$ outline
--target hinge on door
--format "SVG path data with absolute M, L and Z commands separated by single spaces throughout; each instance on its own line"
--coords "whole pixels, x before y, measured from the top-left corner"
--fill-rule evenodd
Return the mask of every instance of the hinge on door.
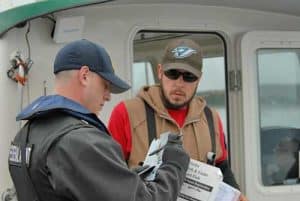
M 237 91 L 241 90 L 241 71 L 239 70 L 231 70 L 233 71 L 229 71 L 229 78 L 230 90 L 233 91 Z

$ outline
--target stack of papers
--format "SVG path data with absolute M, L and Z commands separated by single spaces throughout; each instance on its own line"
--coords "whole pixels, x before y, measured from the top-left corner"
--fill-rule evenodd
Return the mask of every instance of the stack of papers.
M 177 201 L 215 201 L 219 186 L 223 180 L 223 176 L 219 168 L 191 159 L 190 162 L 189 167 L 187 171 L 185 179 L 178 197 Z M 222 200 L 217 200 L 220 201 Z

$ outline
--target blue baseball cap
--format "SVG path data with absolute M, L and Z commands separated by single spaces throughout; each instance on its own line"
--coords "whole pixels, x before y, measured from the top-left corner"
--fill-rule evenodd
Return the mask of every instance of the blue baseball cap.
M 114 72 L 111 61 L 110 57 L 106 51 L 103 47 L 83 38 L 82 40 L 78 40 L 70 43 L 63 47 L 57 54 L 54 63 L 54 74 L 55 74 L 61 71 L 79 69 L 83 66 L 88 66 L 91 71 L 96 73 L 104 79 L 111 83 L 111 93 L 121 93 L 129 89 L 131 87 L 127 83 L 118 77 Z

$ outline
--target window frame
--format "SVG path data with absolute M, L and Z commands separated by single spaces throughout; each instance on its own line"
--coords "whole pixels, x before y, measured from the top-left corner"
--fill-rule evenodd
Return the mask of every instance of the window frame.
M 230 164 L 231 158 L 231 153 L 230 155 L 231 149 L 231 132 L 230 125 L 232 124 L 229 117 L 231 116 L 230 111 L 229 97 L 230 89 L 228 77 L 229 72 L 228 65 L 229 67 L 228 60 L 228 41 L 224 35 L 224 33 L 220 33 L 216 31 L 193 31 L 185 30 L 187 31 L 179 30 L 171 30 L 149 29 L 141 29 L 143 28 L 136 30 L 135 34 L 132 37 L 132 53 L 133 57 L 132 61 L 134 64 L 134 54 L 135 56 L 134 49 L 134 37 L 138 34 L 142 32 L 147 33 L 167 33 L 188 34 L 210 35 L 212 35 L 216 36 L 219 39 L 223 46 L 224 67 L 225 91 L 225 100 L 224 98 L 226 110 L 225 108 L 226 123 L 222 118 L 223 122 L 223 127 L 224 131 L 226 134 L 227 145 L 228 155 L 228 160 Z M 154 64 L 153 60 L 151 56 L 150 56 L 143 62 L 148 62 L 152 64 L 153 65 Z M 133 77 L 132 66 L 130 71 L 131 79 L 133 81 Z M 136 95 L 133 93 L 131 93 L 131 97 L 133 97 Z M 141 62 L 143 60 L 138 59 L 137 62 Z M 154 80 L 156 76 L 157 75 L 154 75 Z M 201 82 L 200 80 L 200 84 L 201 86 Z M 156 66 L 153 67 L 156 68 Z
M 300 185 L 294 185 L 270 186 L 265 186 L 262 184 L 261 171 L 261 167 L 260 128 L 259 100 L 258 85 L 258 73 L 257 50 L 263 48 L 271 48 L 278 49 L 283 48 L 287 49 L 292 48 L 300 48 L 300 32 L 258 31 L 253 31 L 245 34 L 241 40 L 241 55 L 242 77 L 243 114 L 243 134 L 245 171 L 245 178 L 247 182 L 246 189 L 246 194 L 249 195 L 249 199 L 263 200 L 267 199 L 271 199 L 274 201 L 281 201 L 283 194 L 287 200 L 296 200 L 300 192 Z

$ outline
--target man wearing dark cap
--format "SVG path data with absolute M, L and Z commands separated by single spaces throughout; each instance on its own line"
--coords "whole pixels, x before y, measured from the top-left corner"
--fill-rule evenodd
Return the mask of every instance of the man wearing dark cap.
M 109 129 L 113 136 L 121 145 L 126 159 L 131 168 L 143 161 L 147 152 L 150 143 L 153 138 L 159 138 L 160 134 L 170 131 L 175 133 L 182 134 L 183 146 L 189 154 L 191 158 L 197 160 L 215 165 L 222 170 L 225 182 L 238 189 L 237 184 L 227 161 L 227 153 L 221 119 L 216 111 L 206 106 L 206 102 L 203 98 L 195 96 L 196 90 L 202 75 L 202 55 L 200 46 L 191 39 L 181 39 L 170 40 L 165 49 L 161 64 L 159 64 L 157 69 L 159 84 L 151 86 L 146 86 L 141 89 L 135 98 L 121 102 L 113 110 L 109 122 Z M 242 194 L 239 201 L 247 200 Z
M 162 159 L 163 163 L 158 170 L 155 181 L 144 183 L 142 172 L 130 171 L 123 158 L 120 146 L 111 138 L 105 126 L 97 116 L 106 102 L 110 100 L 110 93 L 121 93 L 128 89 L 129 85 L 116 76 L 113 70 L 110 58 L 104 48 L 87 40 L 80 40 L 68 44 L 59 51 L 54 61 L 55 87 L 55 95 L 45 96 L 39 98 L 32 103 L 17 116 L 17 120 L 27 120 L 27 122 L 14 139 L 9 152 L 9 170 L 14 183 L 19 201 L 60 201 L 64 200 L 81 201 L 94 201 L 98 200 L 107 201 L 148 201 L 152 200 L 159 201 L 171 200 L 175 201 L 182 185 L 189 162 L 189 157 L 182 147 L 181 141 L 173 134 L 169 135 L 165 152 Z

